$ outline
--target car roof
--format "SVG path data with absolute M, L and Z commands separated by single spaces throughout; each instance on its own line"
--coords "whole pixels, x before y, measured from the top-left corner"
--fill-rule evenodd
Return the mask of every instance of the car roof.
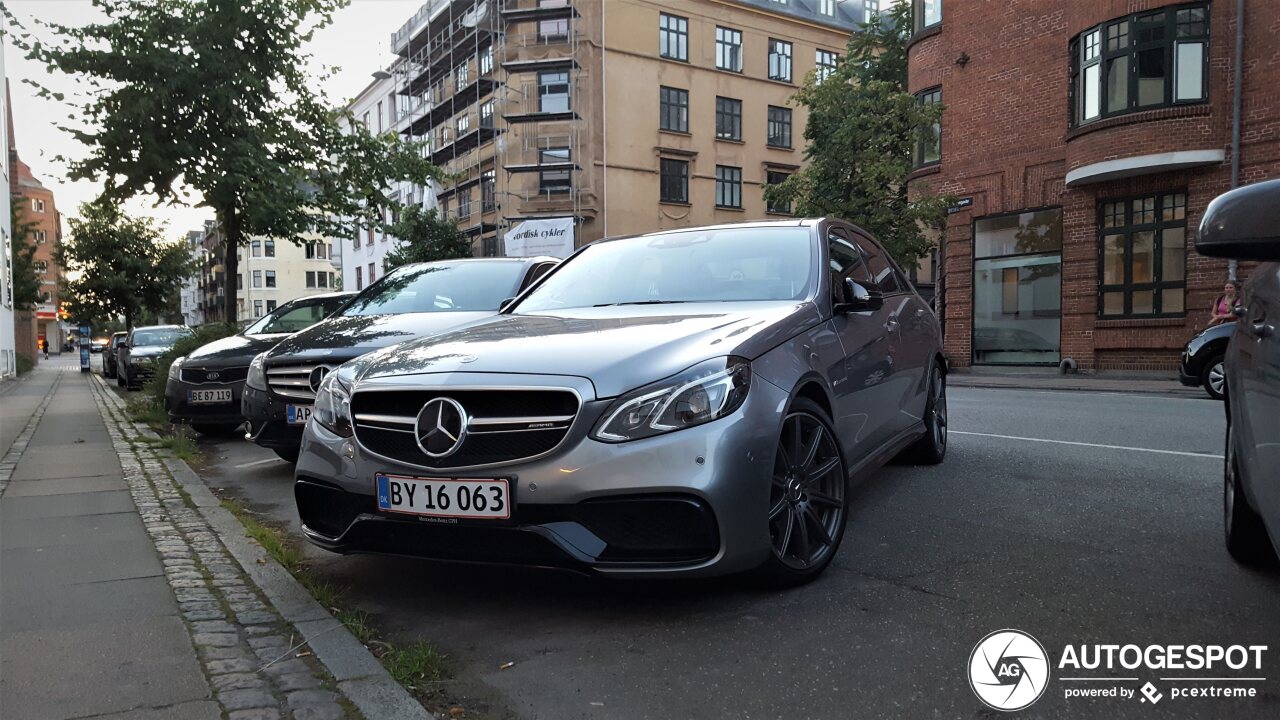
M 561 262 L 560 258 L 549 256 L 533 256 L 529 257 L 499 257 L 461 258 L 408 264 L 395 269 L 433 265 L 446 265 L 464 263 L 516 263 L 531 264 L 545 262 Z
M 792 218 L 783 220 L 767 220 L 749 221 L 682 228 L 673 228 L 644 233 L 610 237 L 596 241 L 590 244 L 609 242 L 632 238 L 657 236 L 689 232 L 700 232 L 718 230 L 753 228 L 788 227 L 814 227 L 830 218 Z
M 347 298 L 352 297 L 358 293 L 355 291 L 339 291 L 337 292 L 323 293 L 298 297 L 288 302 L 296 302 L 302 300 L 320 300 L 334 298 Z
M 137 326 L 132 329 L 133 331 L 142 330 L 167 329 L 189 329 L 186 325 L 168 324 L 166 325 Z
M 126 336 L 129 334 L 128 331 L 118 331 L 113 333 L 112 332 L 112 337 L 121 336 Z

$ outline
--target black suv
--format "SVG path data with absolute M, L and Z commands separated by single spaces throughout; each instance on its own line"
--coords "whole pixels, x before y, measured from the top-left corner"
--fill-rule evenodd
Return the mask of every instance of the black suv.
M 247 438 L 276 452 L 283 459 L 294 463 L 298 456 L 303 429 L 311 413 L 316 390 L 326 374 L 343 363 L 380 348 L 460 327 L 495 315 L 504 301 L 521 293 L 560 262 L 551 256 L 526 258 L 477 258 L 414 264 L 397 268 L 363 291 L 332 317 L 289 337 L 252 360 L 242 398 L 242 413 L 251 426 Z

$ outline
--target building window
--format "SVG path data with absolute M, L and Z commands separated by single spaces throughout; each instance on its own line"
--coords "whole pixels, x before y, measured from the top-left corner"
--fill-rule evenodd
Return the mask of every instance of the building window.
M 360 245 L 360 237 L 362 233 L 362 229 L 358 221 L 354 224 L 355 236 L 352 241 L 352 249 L 358 249 Z
M 571 170 L 567 167 L 540 171 L 540 192 L 545 195 L 569 193 L 571 189 Z M 564 147 L 541 150 L 539 156 L 539 164 L 558 164 L 563 165 L 570 162 L 570 148 Z
M 45 201 L 41 199 L 33 198 L 32 197 L 31 202 L 32 212 L 43 213 L 45 212 Z
M 366 246 L 372 246 L 374 243 L 375 229 L 371 224 L 366 230 Z
M 717 165 L 716 170 L 716 203 L 717 207 L 741 209 L 742 205 L 742 172 L 740 167 L 722 166 Z
M 269 239 L 264 241 L 264 253 L 265 257 L 276 257 L 275 244 L 274 240 Z
M 716 68 L 736 72 L 742 72 L 743 68 L 742 35 L 740 31 L 722 27 L 716 27 L 716 41 L 717 51 Z
M 252 273 L 252 288 L 262 288 L 262 270 L 253 270 Z
M 316 288 L 316 272 L 312 271 L 305 271 L 305 288 Z
M 864 0 L 863 4 L 865 17 L 869 18 L 874 15 L 880 13 L 880 0 Z
M 465 60 L 455 68 L 454 76 L 455 80 L 455 93 L 469 84 L 469 64 Z
M 48 265 L 47 261 L 39 260 L 35 260 L 32 264 L 34 271 L 41 274 L 46 273 L 48 269 Z
M 1077 126 L 1106 117 L 1137 111 L 1180 104 L 1204 102 L 1208 97 L 1207 79 L 1209 31 L 1207 6 L 1171 8 L 1125 16 L 1082 32 L 1070 43 L 1071 83 L 1070 122 Z
M 662 202 L 677 203 L 688 203 L 688 179 L 689 165 L 687 161 L 663 158 L 660 162 L 660 198 Z
M 363 268 L 358 266 L 354 268 L 355 270 L 355 275 L 356 291 L 360 290 L 364 287 L 363 282 Z
M 483 129 L 494 129 L 494 100 L 488 100 L 479 107 L 479 126 Z
M 259 240 L 252 240 L 251 243 L 251 256 L 256 258 L 262 256 L 262 242 Z
M 792 143 L 792 111 L 788 108 L 769 106 L 767 113 L 767 145 L 771 147 L 784 148 L 790 148 Z
M 384 123 L 383 102 L 379 101 L 377 104 L 377 115 L 378 119 L 377 124 L 379 133 L 384 132 Z
M 376 272 L 375 263 L 371 262 L 367 266 L 367 271 L 368 281 L 371 285 L 376 279 Z
M 471 213 L 471 194 L 470 187 L 466 189 L 458 192 L 458 217 L 461 219 L 468 218 Z M 369 279 L 372 283 L 372 274 Z
M 770 213 L 787 214 L 791 214 L 791 206 L 790 202 L 781 203 L 771 202 L 766 199 L 766 212 Z M 766 181 L 768 185 L 777 185 L 786 181 L 789 176 L 788 173 L 773 171 L 766 172 Z
M 786 41 L 769 39 L 768 66 L 768 79 L 786 82 L 792 82 L 792 44 Z
M 818 82 L 822 82 L 835 73 L 837 64 L 837 54 L 834 52 L 818 49 L 815 54 L 815 71 Z
M 320 259 L 326 259 L 326 246 L 322 243 L 314 242 L 310 242 L 304 245 L 304 253 L 305 259 L 311 260 Z
M 268 314 L 275 311 L 277 307 L 277 300 L 265 300 L 265 309 Z
M 1174 193 L 1103 202 L 1100 207 L 1101 262 L 1099 293 L 1099 317 L 1181 316 L 1185 314 L 1186 232 L 1186 194 Z
M 488 212 L 496 209 L 497 205 L 496 200 L 496 174 L 495 170 L 492 169 L 482 172 L 480 184 L 482 209 L 482 212 Z
M 273 288 L 277 287 L 276 278 L 276 272 L 273 270 L 267 270 L 265 273 L 265 287 L 269 288 Z
M 496 257 L 499 255 L 498 248 L 498 239 L 494 236 L 482 238 L 482 253 L 484 257 Z
M 660 129 L 669 131 L 682 132 L 688 132 L 688 90 L 667 87 L 663 86 L 660 90 Z
M 912 11 L 914 32 L 918 32 L 942 23 L 942 0 L 912 0 Z
M 554 113 L 568 112 L 570 108 L 570 94 L 569 77 L 567 72 L 541 72 L 539 76 L 539 112 Z
M 742 137 L 741 129 L 742 123 L 742 100 L 722 97 L 716 97 L 716 137 L 720 139 L 740 141 Z
M 433 83 L 431 94 L 434 103 L 439 104 L 444 100 L 445 94 L 445 78 L 442 76 Z
M 831 17 L 835 17 L 835 0 L 818 0 L 818 12 L 823 15 Z
M 43 230 L 34 230 L 33 234 L 36 244 L 43 244 L 47 243 L 47 231 Z
M 465 113 L 456 118 L 456 133 L 459 138 L 469 132 L 470 126 L 470 115 Z
M 922 167 L 940 162 L 941 136 L 941 124 L 939 119 L 932 124 L 921 136 L 916 139 L 913 155 L 914 167 Z M 941 87 L 917 93 L 917 103 L 923 106 L 932 106 L 941 102 Z
M 683 61 L 688 61 L 688 19 L 663 13 L 660 16 L 660 57 Z
M 972 357 L 974 364 L 1039 364 L 1056 365 L 1060 359 L 1062 271 L 1062 210 L 1044 209 L 977 219 L 973 224 L 973 264 Z
M 330 281 L 334 273 L 330 272 L 320 271 L 316 273 L 316 280 L 318 288 L 326 288 L 331 286 L 334 284 Z
M 263 313 L 263 300 L 254 300 L 253 306 L 254 308 L 254 317 L 262 317 Z
M 478 74 L 482 76 L 487 75 L 493 71 L 493 62 L 494 58 L 492 45 L 490 45 L 478 56 L 477 60 L 478 70 Z

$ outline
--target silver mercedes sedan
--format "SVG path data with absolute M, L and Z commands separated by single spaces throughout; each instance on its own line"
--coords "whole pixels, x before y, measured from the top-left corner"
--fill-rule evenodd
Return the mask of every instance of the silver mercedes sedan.
M 946 370 L 938 320 L 882 247 L 857 226 L 829 218 L 702 227 L 601 241 L 584 247 L 506 306 L 498 316 L 446 333 L 385 348 L 342 365 L 322 382 L 304 435 L 295 477 L 295 495 L 305 534 L 315 544 L 340 553 L 383 553 L 447 560 L 563 567 L 616 576 L 702 576 L 754 571 L 775 585 L 798 584 L 819 576 L 839 549 L 849 509 L 849 485 L 900 454 L 917 463 L 940 463 L 947 446 Z

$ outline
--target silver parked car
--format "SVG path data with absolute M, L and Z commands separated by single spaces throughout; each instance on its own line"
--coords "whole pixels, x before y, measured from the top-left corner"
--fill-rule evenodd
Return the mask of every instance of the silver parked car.
M 1244 286 L 1243 301 L 1225 356 L 1227 430 L 1225 444 L 1223 509 L 1226 545 L 1233 557 L 1246 564 L 1274 564 L 1280 543 L 1280 435 L 1280 227 L 1276 219 L 1276 207 L 1280 205 L 1280 179 L 1241 187 L 1216 197 L 1205 210 L 1196 242 L 1196 251 L 1207 256 L 1259 261 Z
M 586 246 L 521 295 L 495 318 L 439 335 L 382 349 L 339 367 L 321 383 L 296 470 L 295 494 L 305 533 L 313 543 L 333 551 L 401 554 L 459 561 L 486 561 L 567 567 L 613 575 L 715 575 L 756 569 L 778 584 L 800 583 L 821 574 L 839 548 L 848 512 L 848 483 L 904 452 L 917 462 L 941 463 L 947 447 L 945 375 L 938 320 L 883 249 L 866 233 L 845 222 L 825 219 L 724 225 L 606 240 Z

